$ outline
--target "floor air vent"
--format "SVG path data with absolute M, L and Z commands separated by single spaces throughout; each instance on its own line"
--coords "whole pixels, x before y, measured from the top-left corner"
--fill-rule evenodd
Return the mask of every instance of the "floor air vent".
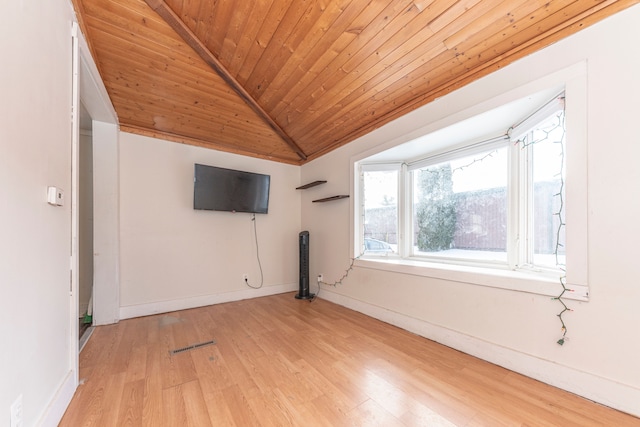
M 189 346 L 176 349 L 170 351 L 170 354 L 173 355 L 181 353 L 195 349 L 206 346 L 216 344 L 215 340 L 211 340 L 206 342 L 190 345 Z

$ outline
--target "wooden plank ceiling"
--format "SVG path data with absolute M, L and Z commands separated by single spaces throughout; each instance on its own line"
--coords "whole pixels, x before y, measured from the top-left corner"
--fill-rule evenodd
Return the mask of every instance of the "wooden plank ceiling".
M 294 164 L 302 164 L 349 142 L 362 135 L 441 96 L 633 4 L 638 0 L 231 0 L 74 0 L 76 12 L 124 131 Z

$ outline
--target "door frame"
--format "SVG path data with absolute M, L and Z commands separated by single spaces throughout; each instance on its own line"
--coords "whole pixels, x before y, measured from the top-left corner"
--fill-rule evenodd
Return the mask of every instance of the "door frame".
M 118 142 L 119 126 L 115 111 L 91 54 L 89 47 L 77 23 L 73 22 L 72 27 L 72 133 L 71 231 L 70 316 L 71 325 L 70 348 L 71 368 L 75 373 L 75 384 L 78 385 L 78 369 L 79 267 L 79 246 L 78 242 L 79 226 L 78 194 L 79 184 L 79 148 L 80 126 L 79 117 L 81 101 L 92 119 L 92 127 L 94 151 L 93 162 L 94 175 L 93 179 L 94 193 L 94 275 L 93 302 L 93 325 L 100 325 L 119 322 L 119 220 Z

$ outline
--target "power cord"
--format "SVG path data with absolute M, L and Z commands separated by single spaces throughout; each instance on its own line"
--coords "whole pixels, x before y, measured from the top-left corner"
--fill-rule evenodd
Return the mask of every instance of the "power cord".
M 253 289 L 258 289 L 262 288 L 264 281 L 263 271 L 260 259 L 259 253 L 259 249 L 257 232 L 256 216 L 254 212 L 251 219 L 253 223 L 255 243 L 256 249 L 256 257 L 259 268 L 260 273 L 260 277 L 261 277 L 259 286 L 252 286 L 249 282 L 247 277 L 244 278 L 245 284 L 249 287 Z
M 319 296 L 321 288 L 320 284 L 321 284 L 320 276 L 318 276 L 317 281 L 317 286 L 318 288 L 316 293 L 312 295 L 314 296 L 308 300 L 310 301 L 308 302 L 313 302 Z
M 345 273 L 339 279 L 332 283 L 325 282 L 321 280 L 319 275 L 317 281 L 318 289 L 316 293 L 308 302 L 313 302 L 317 298 L 319 294 L 321 289 L 321 285 L 325 285 L 330 286 L 337 287 L 337 285 L 342 284 L 344 280 L 348 277 L 351 271 L 353 270 L 355 261 L 363 256 L 364 252 L 356 257 L 352 258 L 349 267 L 345 271 Z

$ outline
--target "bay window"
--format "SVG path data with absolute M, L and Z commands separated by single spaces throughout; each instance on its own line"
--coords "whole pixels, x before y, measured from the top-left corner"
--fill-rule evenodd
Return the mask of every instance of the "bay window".
M 532 112 L 487 138 L 469 135 L 469 142 L 457 142 L 451 146 L 442 143 L 439 150 L 416 155 L 415 143 L 410 158 L 399 158 L 395 149 L 393 161 L 385 162 L 385 155 L 375 155 L 354 163 L 357 180 L 355 256 L 371 268 L 397 269 L 403 265 L 410 266 L 411 274 L 440 275 L 433 270 L 439 268 L 448 271 L 473 271 L 484 272 L 509 271 L 546 280 L 557 280 L 566 274 L 567 227 L 573 227 L 567 219 L 567 147 L 565 119 L 565 94 L 564 90 L 539 106 Z M 430 273 L 420 273 L 420 267 L 428 268 Z M 571 206 L 579 210 L 585 206 Z

